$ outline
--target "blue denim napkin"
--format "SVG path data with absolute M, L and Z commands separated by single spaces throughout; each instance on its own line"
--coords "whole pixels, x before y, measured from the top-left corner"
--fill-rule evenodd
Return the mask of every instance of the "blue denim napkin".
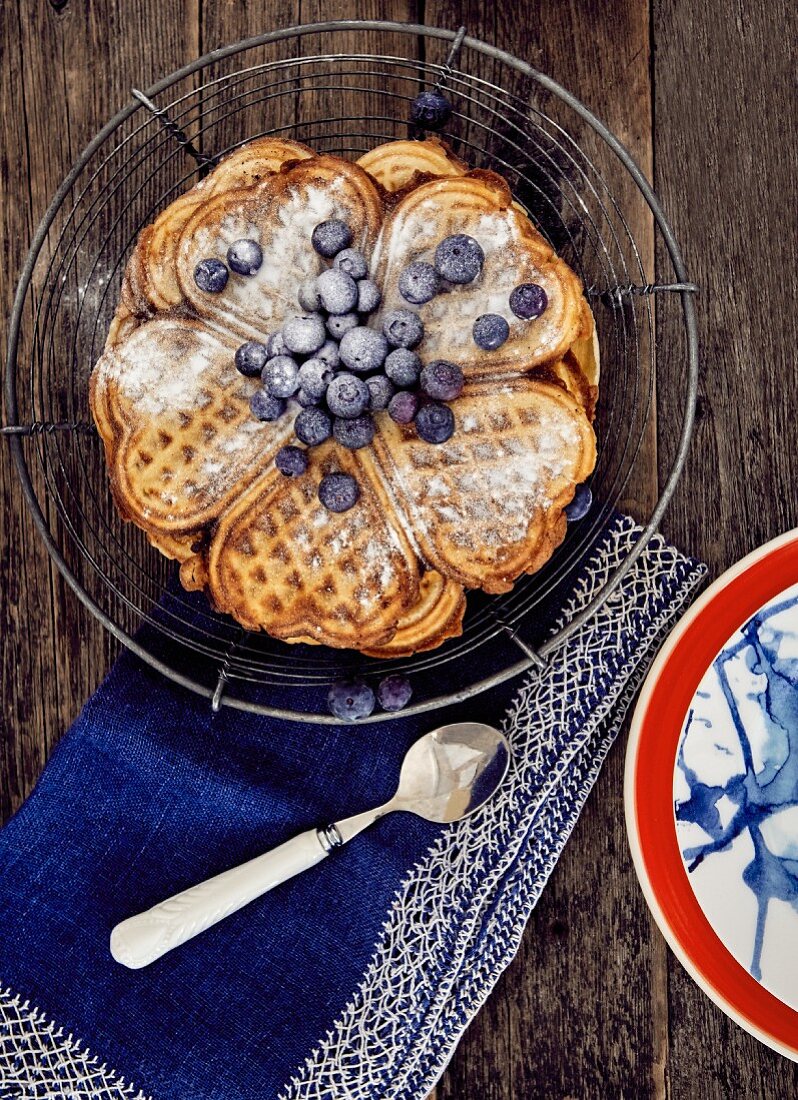
M 142 1098 L 192 1100 L 423 1098 L 436 1081 L 468 1023 L 516 951 L 524 924 L 571 830 L 657 642 L 703 575 L 703 568 L 656 537 L 613 598 L 553 656 L 548 666 L 452 709 L 384 724 L 335 727 L 274 721 L 225 709 L 213 716 L 206 700 L 188 694 L 126 652 L 53 753 L 32 795 L 0 834 L 0 1098 Z M 404 814 L 391 815 L 331 857 L 140 972 L 127 970 L 110 959 L 107 937 L 115 923 L 210 875 L 254 856 L 302 830 L 348 815 L 391 796 L 406 747 L 427 728 L 466 716 L 504 725 L 515 754 L 503 794 L 466 822 L 441 828 Z M 625 555 L 640 530 L 626 517 L 618 517 L 586 563 L 560 618 L 572 617 Z

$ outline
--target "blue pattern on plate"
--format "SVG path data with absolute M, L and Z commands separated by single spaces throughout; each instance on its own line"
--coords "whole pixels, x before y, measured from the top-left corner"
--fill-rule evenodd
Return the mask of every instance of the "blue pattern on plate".
M 674 785 L 675 811 L 682 855 L 700 903 L 705 901 L 694 880 L 694 872 L 747 835 L 752 852 L 739 877 L 755 899 L 757 917 L 749 935 L 750 959 L 740 959 L 757 980 L 763 981 L 762 961 L 773 900 L 785 901 L 798 915 L 798 591 L 794 587 L 769 603 L 730 638 L 703 679 L 690 708 L 680 743 Z M 734 884 L 728 884 L 729 921 L 739 923 L 735 933 L 739 938 L 742 916 L 734 911 Z M 706 913 L 728 947 L 733 930 L 721 927 Z M 771 935 L 770 951 L 778 953 L 780 946 Z M 717 889 L 719 881 L 713 874 L 711 888 Z M 696 843 L 697 828 L 706 838 Z M 772 982 L 762 982 L 778 994 Z M 723 875 L 736 865 L 729 862 Z

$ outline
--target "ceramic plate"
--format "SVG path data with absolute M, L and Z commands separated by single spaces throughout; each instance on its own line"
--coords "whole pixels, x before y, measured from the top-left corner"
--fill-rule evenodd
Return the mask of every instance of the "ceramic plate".
M 757 550 L 716 581 L 692 607 L 665 644 L 644 685 L 633 721 L 627 755 L 625 791 L 627 827 L 635 866 L 648 903 L 669 944 L 694 979 L 731 1018 L 768 1045 L 798 1062 L 798 531 L 793 531 Z

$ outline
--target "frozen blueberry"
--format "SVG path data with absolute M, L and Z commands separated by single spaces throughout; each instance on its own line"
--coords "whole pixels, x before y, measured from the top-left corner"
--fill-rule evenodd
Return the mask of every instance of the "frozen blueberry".
M 374 709 L 375 703 L 374 691 L 365 682 L 358 680 L 346 682 L 339 682 L 332 685 L 328 694 L 328 707 L 333 715 L 343 720 L 352 721 L 370 716 Z
M 327 335 L 322 317 L 318 314 L 310 313 L 292 317 L 285 321 L 282 328 L 283 338 L 288 349 L 296 354 L 309 355 L 320 349 L 326 340 Z
M 227 261 L 230 269 L 237 274 L 245 276 L 253 276 L 260 268 L 263 261 L 263 254 L 259 243 L 252 239 L 244 238 L 235 241 L 229 248 L 227 252 Z
M 338 315 L 348 313 L 356 308 L 358 297 L 357 284 L 353 278 L 344 271 L 332 268 L 323 271 L 317 278 L 316 283 L 322 307 L 329 313 Z
M 366 383 L 361 379 L 350 373 L 342 372 L 331 381 L 326 392 L 326 398 L 327 406 L 334 416 L 348 418 L 358 417 L 367 409 L 370 395 Z
M 294 431 L 299 440 L 309 446 L 315 446 L 320 444 L 330 437 L 332 429 L 332 424 L 329 416 L 323 409 L 314 407 L 304 408 L 297 416 L 294 425 Z
M 298 370 L 297 364 L 290 356 L 282 355 L 269 360 L 263 370 L 262 375 L 263 384 L 272 396 L 280 398 L 287 398 L 293 395 L 299 387 Z
M 485 314 L 477 318 L 473 325 L 472 332 L 475 343 L 483 350 L 494 350 L 501 346 L 507 339 L 509 335 L 509 324 L 505 318 L 497 314 Z
M 360 279 L 357 284 L 358 294 L 357 310 L 361 313 L 371 313 L 377 308 L 381 301 L 381 293 L 377 285 L 372 281 L 368 279 Z
M 335 418 L 333 424 L 333 436 L 338 443 L 351 450 L 355 450 L 370 444 L 374 436 L 375 426 L 371 415 L 364 413 L 363 415 L 352 418 Z
M 383 410 L 387 408 L 390 400 L 395 391 L 395 387 L 387 376 L 379 374 L 366 379 L 366 384 L 368 388 L 370 396 L 369 408 L 373 411 Z
M 436 360 L 425 366 L 420 374 L 420 383 L 422 391 L 431 398 L 441 401 L 452 401 L 461 394 L 464 383 L 464 378 L 462 370 L 458 365 L 445 360 Z
M 397 711 L 403 709 L 409 702 L 413 693 L 409 680 L 401 674 L 393 674 L 381 679 L 377 689 L 377 698 L 381 707 L 387 711 Z
M 254 376 L 260 374 L 268 358 L 268 353 L 265 345 L 256 341 L 247 341 L 236 350 L 235 357 L 235 364 L 238 370 L 245 376 Z
M 585 484 L 581 484 L 576 487 L 575 495 L 572 500 L 565 508 L 565 514 L 569 522 L 578 521 L 585 517 L 590 509 L 593 501 L 591 489 Z
M 441 404 L 432 403 L 422 407 L 418 412 L 415 418 L 416 430 L 420 438 L 431 444 L 440 444 L 448 440 L 454 432 L 454 415 L 449 407 Z
M 318 398 L 322 397 L 335 374 L 335 369 L 322 359 L 313 357 L 305 361 L 299 369 L 299 386 L 308 394 Z
M 413 386 L 417 383 L 422 367 L 421 360 L 416 353 L 406 348 L 397 348 L 389 353 L 385 361 L 385 372 L 389 379 L 398 387 L 405 388 Z
M 286 410 L 286 401 L 267 392 L 266 388 L 261 388 L 250 398 L 250 409 L 256 418 L 263 421 L 273 421 L 279 418 Z
M 298 296 L 299 304 L 304 311 L 313 312 L 319 309 L 321 304 L 315 277 L 304 280 L 299 289 Z
M 352 241 L 352 233 L 347 224 L 335 218 L 327 221 L 317 224 L 312 233 L 311 239 L 314 249 L 321 255 L 327 258 L 332 258 L 340 251 L 348 247 Z
M 345 333 L 341 340 L 339 349 L 342 362 L 353 371 L 366 372 L 379 369 L 385 361 L 388 351 L 388 344 L 384 336 L 373 329 L 363 326 L 358 326 Z
M 289 350 L 285 342 L 282 332 L 278 331 L 271 336 L 268 341 L 268 353 L 270 358 L 283 354 L 287 354 Z
M 323 360 L 329 366 L 333 368 L 339 367 L 340 359 L 338 343 L 335 340 L 327 339 L 320 349 L 316 352 L 314 358 Z
M 275 458 L 275 462 L 279 471 L 288 477 L 295 477 L 300 476 L 306 472 L 308 465 L 308 455 L 306 450 L 293 445 L 286 445 L 279 450 Z
M 330 512 L 343 512 L 349 510 L 356 503 L 360 496 L 360 490 L 356 479 L 348 474 L 337 472 L 324 476 L 320 483 L 318 493 L 321 502 Z
M 436 248 L 434 266 L 438 275 L 452 283 L 463 284 L 471 282 L 480 274 L 484 261 L 484 253 L 478 242 L 471 236 L 464 234 L 454 234 L 443 239 Z
M 413 348 L 419 344 L 424 334 L 423 324 L 418 314 L 410 310 L 400 308 L 388 312 L 385 316 L 383 322 L 383 330 L 390 344 L 396 347 Z
M 300 388 L 294 395 L 294 400 L 303 408 L 309 408 L 321 404 L 322 398 L 315 396 Z
M 438 129 L 444 126 L 451 116 L 452 112 L 452 103 L 438 90 L 428 90 L 420 93 L 413 101 L 411 105 L 411 119 L 413 123 L 427 129 Z
M 534 283 L 524 283 L 514 288 L 510 295 L 509 304 L 513 313 L 520 318 L 526 320 L 533 320 L 539 317 L 545 310 L 548 304 L 548 297 L 543 287 Z
M 418 410 L 419 404 L 419 398 L 415 393 L 408 391 L 400 391 L 391 398 L 388 407 L 389 416 L 396 422 L 402 424 L 408 424 L 412 422 Z
M 439 278 L 432 264 L 425 262 L 414 262 L 404 269 L 400 275 L 398 285 L 400 293 L 408 302 L 418 305 L 429 302 L 438 293 L 439 283 Z
M 353 279 L 358 280 L 365 278 L 368 273 L 368 265 L 366 260 L 361 251 L 352 247 L 344 249 L 337 254 L 333 263 L 334 268 L 338 269 L 350 275 Z
M 229 275 L 227 267 L 222 261 L 214 258 L 208 258 L 199 262 L 194 271 L 194 279 L 199 289 L 207 293 L 221 293 L 227 284 Z
M 332 315 L 327 318 L 327 330 L 334 340 L 340 341 L 346 333 L 355 328 L 361 323 L 356 313 L 352 312 L 341 315 Z

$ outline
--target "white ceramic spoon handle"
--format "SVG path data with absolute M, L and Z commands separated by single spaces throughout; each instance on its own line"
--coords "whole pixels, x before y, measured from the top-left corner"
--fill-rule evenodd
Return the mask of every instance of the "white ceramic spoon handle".
M 116 961 L 132 969 L 144 967 L 174 948 L 182 944 L 281 883 L 320 862 L 328 853 L 320 838 L 324 831 L 313 829 L 305 832 L 264 854 L 173 896 L 150 909 L 121 922 L 113 929 L 110 940 L 110 951 Z

